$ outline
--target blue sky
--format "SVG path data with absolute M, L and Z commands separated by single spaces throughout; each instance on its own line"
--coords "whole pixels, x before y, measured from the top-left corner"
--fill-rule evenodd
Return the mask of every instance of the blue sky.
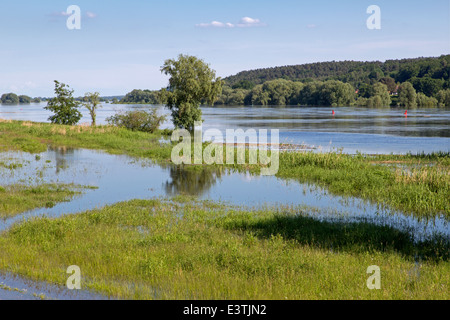
M 134 89 L 159 89 L 167 84 L 167 78 L 160 73 L 160 67 L 167 58 L 175 58 L 179 53 L 195 55 L 209 63 L 219 76 L 225 77 L 243 70 L 333 60 L 380 60 L 426 56 L 437 56 L 450 53 L 450 0 L 414 1 L 397 0 L 385 1 L 377 0 L 307 1 L 229 0 L 225 1 L 209 0 L 175 0 L 155 1 L 133 0 L 124 1 L 112 0 L 13 0 L 0 1 L 0 93 L 11 92 L 33 96 L 53 96 L 54 79 L 69 84 L 78 96 L 90 91 L 98 91 L 103 95 L 122 95 Z M 81 8 L 81 30 L 69 30 L 66 26 L 67 15 L 62 14 L 72 4 Z M 366 12 L 368 5 L 378 5 L 381 9 L 381 30 L 370 30 L 365 26 L 369 16 Z

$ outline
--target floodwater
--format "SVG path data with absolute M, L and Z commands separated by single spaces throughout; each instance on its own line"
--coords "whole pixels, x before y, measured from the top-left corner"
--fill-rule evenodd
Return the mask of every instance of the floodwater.
M 274 176 L 259 176 L 248 173 L 241 173 L 215 167 L 205 167 L 202 171 L 186 169 L 169 164 L 158 164 L 148 160 L 138 159 L 123 155 L 112 155 L 101 151 L 69 148 L 49 148 L 47 152 L 41 153 L 37 159 L 35 155 L 19 152 L 10 152 L 0 153 L 0 161 L 7 163 L 21 163 L 22 167 L 14 169 L 0 169 L 0 185 L 8 185 L 18 183 L 24 183 L 28 185 L 38 185 L 44 183 L 70 183 L 98 188 L 88 189 L 71 201 L 58 204 L 51 208 L 38 209 L 4 220 L 0 220 L 0 232 L 7 229 L 14 223 L 30 217 L 43 215 L 57 217 L 63 214 L 75 213 L 133 199 L 147 199 L 180 195 L 191 195 L 198 198 L 224 202 L 231 205 L 251 207 L 272 206 L 295 206 L 319 219 L 337 219 L 365 221 L 387 225 L 407 231 L 418 241 L 432 237 L 438 233 L 450 235 L 447 221 L 442 217 L 427 220 L 409 216 L 367 202 L 357 198 L 342 197 L 329 194 L 325 189 L 293 180 L 280 179 Z
M 203 130 L 212 129 L 218 129 L 225 135 L 225 129 L 256 129 L 278 129 L 280 133 L 280 143 L 302 144 L 325 151 L 343 148 L 343 152 L 348 153 L 388 154 L 423 153 L 442 151 L 446 152 L 450 151 L 450 108 L 431 109 L 427 108 L 408 110 L 408 117 L 404 116 L 404 109 L 395 108 L 319 107 L 216 107 L 202 107 L 204 123 Z M 43 108 L 47 103 L 25 105 L 0 105 L 0 118 L 8 119 L 47 122 L 51 113 Z M 138 105 L 125 105 L 103 104 L 103 108 L 99 109 L 97 117 L 97 124 L 106 124 L 106 118 L 120 111 L 138 109 L 159 108 L 160 113 L 169 115 L 169 111 L 162 106 Z M 82 110 L 84 115 L 81 122 L 89 123 L 90 119 L 86 110 Z M 171 128 L 169 116 L 167 121 L 161 128 Z M 332 108 L 336 113 L 333 117 Z

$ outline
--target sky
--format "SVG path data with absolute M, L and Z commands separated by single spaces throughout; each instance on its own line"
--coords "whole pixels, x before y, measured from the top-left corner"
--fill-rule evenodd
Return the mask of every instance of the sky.
M 167 85 L 168 78 L 160 73 L 160 69 L 166 59 L 175 58 L 180 54 L 194 55 L 204 60 L 223 78 L 243 70 L 326 61 L 338 61 L 349 60 L 366 61 L 435 56 L 450 53 L 450 0 L 419 1 L 391 0 L 344 0 L 340 1 L 262 0 L 166 0 L 162 1 L 134 0 L 121 1 L 117 0 L 1 0 L 0 5 L 0 94 L 8 92 L 44 97 L 53 96 L 54 80 L 68 84 L 78 96 L 97 91 L 103 96 L 123 95 L 134 89 L 147 89 L 156 90 Z M 381 29 L 368 29 L 367 22 L 371 14 L 366 11 L 371 4 L 380 7 Z M 72 18 L 66 9 L 73 4 L 80 8 L 80 29 L 68 29 L 67 20 Z

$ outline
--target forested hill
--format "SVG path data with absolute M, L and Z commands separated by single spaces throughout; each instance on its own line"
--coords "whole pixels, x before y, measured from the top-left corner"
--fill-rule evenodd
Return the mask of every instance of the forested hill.
M 343 61 L 339 62 L 333 61 L 290 66 L 275 67 L 269 68 L 244 71 L 224 79 L 229 86 L 247 88 L 270 80 L 281 79 L 304 82 L 310 80 L 339 80 L 350 84 L 357 88 L 363 83 L 368 83 L 379 80 L 384 77 L 391 77 L 397 82 L 414 81 L 415 79 L 424 77 L 438 80 L 444 82 L 449 82 L 450 68 L 450 55 L 443 55 L 438 57 L 406 59 L 368 62 L 350 61 Z
M 222 91 L 215 103 L 219 105 L 279 105 L 344 106 L 356 105 L 369 107 L 402 106 L 411 108 L 420 107 L 450 107 L 450 55 L 443 55 L 439 57 L 393 60 L 388 60 L 384 62 L 360 62 L 356 61 L 326 62 L 244 71 L 225 79 Z M 157 91 L 141 90 L 133 90 L 122 99 L 120 103 L 139 103 L 162 104 L 161 96 Z

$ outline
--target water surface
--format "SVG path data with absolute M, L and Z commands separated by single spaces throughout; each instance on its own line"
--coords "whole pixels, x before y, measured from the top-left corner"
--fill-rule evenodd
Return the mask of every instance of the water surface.
M 204 123 L 203 130 L 214 128 L 221 130 L 225 134 L 225 129 L 280 129 L 280 142 L 298 144 L 304 144 L 325 151 L 343 148 L 344 153 L 353 153 L 357 151 L 370 154 L 391 153 L 397 154 L 444 151 L 450 151 L 450 108 L 428 108 L 408 110 L 408 117 L 404 117 L 404 109 L 396 108 L 316 107 L 202 107 Z M 25 105 L 0 105 L 0 118 L 43 122 L 47 122 L 51 113 L 43 108 L 47 103 Z M 103 104 L 103 108 L 99 109 L 97 119 L 97 124 L 106 124 L 106 118 L 120 111 L 138 109 L 159 108 L 161 113 L 169 115 L 169 111 L 162 106 L 138 105 L 125 105 Z M 81 122 L 89 123 L 90 119 L 87 111 L 82 109 L 83 115 Z M 168 121 L 163 124 L 162 128 L 172 128 L 169 116 Z M 332 108 L 336 113 L 333 117 Z
M 37 161 L 35 155 L 19 152 L 0 153 L 0 161 L 7 163 L 22 163 L 22 167 L 11 170 L 0 167 L 0 185 L 7 185 L 17 183 L 33 184 L 52 183 L 70 183 L 81 185 L 99 187 L 93 190 L 84 190 L 83 194 L 68 202 L 59 203 L 52 208 L 41 208 L 8 219 L 0 220 L 0 231 L 5 230 L 14 223 L 28 217 L 45 215 L 55 217 L 69 213 L 75 213 L 133 199 L 147 199 L 180 195 L 192 195 L 202 199 L 225 202 L 232 205 L 250 207 L 273 206 L 297 206 L 303 211 L 319 219 L 342 219 L 348 221 L 367 221 L 383 225 L 389 225 L 408 232 L 419 241 L 439 233 L 449 235 L 448 221 L 441 217 L 426 219 L 406 215 L 357 198 L 334 196 L 325 189 L 291 179 L 286 180 L 271 176 L 258 176 L 247 173 L 240 173 L 221 168 L 207 166 L 202 170 L 193 170 L 169 164 L 156 164 L 149 160 L 137 159 L 124 155 L 113 155 L 94 150 L 63 148 L 50 148 L 47 152 L 41 153 Z

